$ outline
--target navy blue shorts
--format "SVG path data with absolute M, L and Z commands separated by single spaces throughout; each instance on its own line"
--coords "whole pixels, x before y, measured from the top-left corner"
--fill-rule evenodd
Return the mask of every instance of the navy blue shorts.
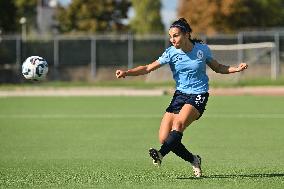
M 178 114 L 184 105 L 185 104 L 189 104 L 193 106 L 198 110 L 200 114 L 199 118 L 201 117 L 204 111 L 208 100 L 209 95 L 208 91 L 207 93 L 199 94 L 186 94 L 176 90 L 174 94 L 171 102 L 169 106 L 166 110 L 166 112 L 177 114 Z

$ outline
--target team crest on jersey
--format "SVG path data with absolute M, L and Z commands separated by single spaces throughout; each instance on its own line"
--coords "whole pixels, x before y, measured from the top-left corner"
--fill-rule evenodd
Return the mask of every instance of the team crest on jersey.
M 198 50 L 197 53 L 197 55 L 198 59 L 202 59 L 204 55 L 203 51 L 202 50 Z

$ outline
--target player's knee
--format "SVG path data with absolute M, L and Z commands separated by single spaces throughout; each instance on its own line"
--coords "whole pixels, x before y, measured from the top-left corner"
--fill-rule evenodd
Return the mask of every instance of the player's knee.
M 185 128 L 185 124 L 181 121 L 177 119 L 177 121 L 176 119 L 173 123 L 172 130 L 174 130 L 178 131 L 183 132 Z

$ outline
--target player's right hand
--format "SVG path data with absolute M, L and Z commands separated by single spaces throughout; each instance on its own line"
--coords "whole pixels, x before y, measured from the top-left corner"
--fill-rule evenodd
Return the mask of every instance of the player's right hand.
M 240 63 L 237 68 L 238 73 L 239 72 L 244 70 L 248 68 L 248 65 L 245 63 Z
M 122 70 L 116 70 L 116 77 L 119 78 L 125 78 L 126 74 L 126 72 Z

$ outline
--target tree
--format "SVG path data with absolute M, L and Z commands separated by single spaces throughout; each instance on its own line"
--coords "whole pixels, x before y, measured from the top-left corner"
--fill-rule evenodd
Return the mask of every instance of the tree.
M 231 33 L 247 28 L 254 28 L 275 27 L 284 26 L 284 10 L 283 8 L 284 4 L 283 0 L 198 0 L 179 0 L 178 16 L 183 17 L 190 21 L 190 25 L 191 23 L 195 32 L 200 33 L 213 34 L 217 32 L 227 33 Z
M 37 13 L 36 7 L 37 7 L 38 0 L 27 0 L 29 1 L 23 0 L 14 0 L 16 8 L 17 8 L 17 15 L 21 17 L 23 16 L 27 18 L 33 18 L 31 19 L 35 20 Z
M 132 4 L 135 12 L 135 17 L 131 20 L 130 24 L 130 28 L 136 33 L 142 34 L 149 33 L 160 33 L 164 31 L 164 27 L 161 20 L 160 10 L 161 8 L 161 4 L 160 0 L 132 0 Z
M 36 10 L 37 0 L 28 0 L 30 1 L 22 0 L 1 0 L 0 3 L 0 12 L 6 13 L 1 15 L 0 20 L 0 28 L 3 32 L 4 33 L 9 33 L 19 31 L 20 27 L 20 25 L 19 21 L 21 17 L 26 17 L 26 18 L 28 22 L 28 26 L 32 26 L 35 27 L 36 25 Z
M 63 7 L 59 7 L 56 18 L 59 23 L 59 30 L 62 32 L 91 32 L 116 31 L 124 31 L 126 28 L 122 21 L 123 19 L 127 18 L 128 7 L 129 8 L 131 4 L 128 0 L 95 0 L 97 1 L 89 0 L 73 0 L 69 6 L 65 8 Z
M 212 15 L 217 11 L 217 6 L 215 2 L 215 0 L 179 0 L 178 13 L 178 17 L 183 17 L 188 21 L 192 28 L 194 32 L 199 33 L 214 33 L 215 31 L 214 25 L 212 24 L 214 19 Z
M 16 20 L 17 24 L 19 23 L 19 19 L 22 17 L 25 17 L 27 21 L 27 24 L 28 28 L 36 28 L 36 27 L 37 7 L 38 0 L 13 0 L 15 3 L 17 14 Z
M 226 15 L 219 15 L 218 22 L 222 25 L 227 27 L 228 31 L 235 31 L 244 28 L 260 28 L 275 27 L 284 26 L 284 1 L 282 0 L 239 0 L 231 5 L 231 12 Z
M 14 2 L 10 0 L 1 0 L 0 3 L 0 12 L 5 13 L 0 16 L 0 29 L 2 33 L 6 33 L 15 31 L 16 29 L 16 24 L 17 26 L 16 19 L 16 8 Z

